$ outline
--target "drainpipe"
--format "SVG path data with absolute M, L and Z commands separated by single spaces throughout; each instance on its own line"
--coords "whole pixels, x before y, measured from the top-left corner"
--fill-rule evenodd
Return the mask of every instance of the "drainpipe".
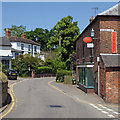
M 100 62 L 99 57 L 97 57 L 98 67 L 98 94 L 100 97 Z

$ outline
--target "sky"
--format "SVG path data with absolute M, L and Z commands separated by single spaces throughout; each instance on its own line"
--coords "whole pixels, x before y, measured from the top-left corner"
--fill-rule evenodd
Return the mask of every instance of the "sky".
M 17 25 L 17 26 L 21 25 L 26 26 L 26 30 L 28 31 L 33 30 L 36 28 L 41 28 L 50 30 L 51 29 L 55 26 L 54 25 L 64 17 L 66 17 L 69 15 L 73 17 L 73 22 L 76 21 L 78 21 L 78 26 L 80 29 L 80 33 L 82 32 L 89 23 L 89 18 L 90 20 L 91 16 L 95 17 L 95 10 L 91 8 L 93 8 L 98 7 L 97 14 L 98 14 L 112 7 L 118 3 L 116 2 L 3 2 L 2 5 L 2 30 L 5 28 L 9 28 L 13 25 Z

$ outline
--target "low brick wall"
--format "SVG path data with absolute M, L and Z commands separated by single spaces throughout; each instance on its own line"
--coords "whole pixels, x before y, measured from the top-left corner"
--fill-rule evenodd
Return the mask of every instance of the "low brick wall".
M 94 93 L 94 89 L 92 88 L 87 88 L 84 86 L 80 84 L 78 84 L 79 88 L 80 89 L 86 93 Z
M 56 74 L 37 74 L 33 77 L 35 78 L 48 77 L 56 77 Z
M 7 99 L 8 91 L 8 82 L 2 83 L 1 81 L 0 83 L 0 106 L 1 108 L 3 104 L 4 105 Z
M 118 75 L 120 74 L 120 69 L 118 68 L 109 68 L 108 70 L 107 68 L 106 75 L 106 99 L 105 97 L 106 102 L 113 103 L 120 103 L 119 98 L 120 100 L 120 96 L 119 91 L 120 90 L 119 86 L 120 82 L 119 84 L 119 79 Z

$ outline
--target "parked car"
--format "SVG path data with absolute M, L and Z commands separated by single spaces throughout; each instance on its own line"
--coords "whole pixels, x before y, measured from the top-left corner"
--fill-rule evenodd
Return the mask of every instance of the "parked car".
M 8 79 L 13 79 L 17 80 L 17 71 L 15 70 L 9 70 L 8 69 L 7 74 Z

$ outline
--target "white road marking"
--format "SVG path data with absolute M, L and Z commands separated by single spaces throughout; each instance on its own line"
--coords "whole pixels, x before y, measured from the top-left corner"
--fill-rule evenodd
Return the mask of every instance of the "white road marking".
M 116 117 L 110 114 L 108 116 L 112 118 Z
M 112 111 L 114 110 L 108 108 L 105 110 Z
M 120 113 L 116 112 L 112 112 L 118 115 L 119 113 L 120 115 Z
M 102 113 L 104 113 L 104 114 L 108 114 L 108 115 L 110 118 L 115 118 L 115 116 L 113 115 L 112 114 L 115 114 L 117 115 L 120 114 L 120 113 L 116 112 L 113 109 L 108 108 L 100 104 L 94 105 L 94 104 L 90 104 L 93 107 L 102 112 Z M 112 112 L 112 114 L 109 114 L 109 112 Z M 97 106 L 97 105 L 99 105 Z M 99 106 L 99 107 L 98 107 Z
M 106 114 L 108 114 L 108 112 L 106 111 L 100 111 Z
M 102 107 L 104 105 L 99 104 L 98 105 Z
M 100 106 L 105 109 L 108 107 Z
M 102 111 L 102 109 L 98 108 L 96 109 Z
M 96 106 L 94 104 L 90 104 L 92 106 Z

